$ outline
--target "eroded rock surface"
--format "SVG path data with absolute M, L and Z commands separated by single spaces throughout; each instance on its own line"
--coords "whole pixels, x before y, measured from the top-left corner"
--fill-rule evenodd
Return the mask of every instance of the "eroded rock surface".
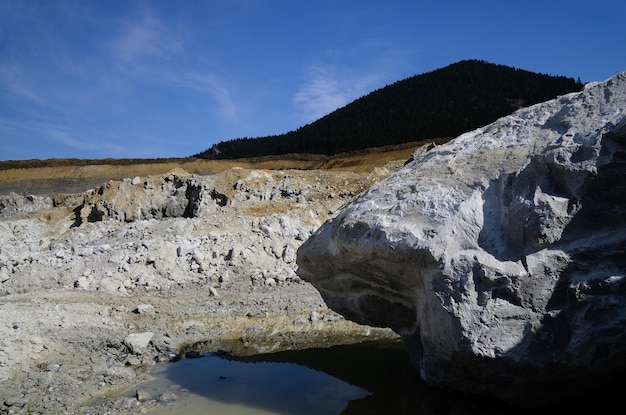
M 414 161 L 363 194 L 317 231 L 298 251 L 299 276 L 313 283 L 331 308 L 359 323 L 389 327 L 399 333 L 424 381 L 470 393 L 488 392 L 516 405 L 537 406 L 605 383 L 624 369 L 626 346 L 626 82 L 626 72 L 601 83 L 587 85 L 586 90 L 525 109 L 429 151 L 414 154 Z
M 176 359 L 183 348 L 201 341 L 207 346 L 203 350 L 230 350 L 239 355 L 354 341 L 366 338 L 396 338 L 392 331 L 354 325 L 326 307 L 316 290 L 295 274 L 297 248 L 331 213 L 390 172 L 378 168 L 369 173 L 244 169 L 236 168 L 212 175 L 194 175 L 177 168 L 166 174 L 111 181 L 85 193 L 32 196 L 13 193 L 0 197 L 0 414 L 62 414 L 142 413 L 163 406 L 170 398 L 104 400 L 129 386 L 147 379 L 154 365 Z

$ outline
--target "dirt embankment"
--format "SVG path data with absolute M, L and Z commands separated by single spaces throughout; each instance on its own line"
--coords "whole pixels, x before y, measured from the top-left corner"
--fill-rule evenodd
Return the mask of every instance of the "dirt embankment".
M 176 168 L 180 168 L 192 174 L 204 175 L 217 173 L 237 167 L 248 169 L 283 170 L 287 169 L 310 170 L 338 170 L 356 172 L 366 172 L 376 167 L 383 167 L 389 163 L 401 163 L 409 158 L 413 151 L 422 145 L 433 142 L 440 144 L 448 139 L 438 139 L 425 142 L 413 142 L 400 145 L 357 151 L 329 156 L 310 154 L 301 155 L 267 156 L 254 158 L 230 160 L 210 160 L 190 158 L 141 160 L 142 159 L 100 160 L 58 159 L 44 160 L 8 161 L 0 162 L 0 195 L 12 192 L 39 195 L 54 193 L 75 193 L 94 188 L 110 180 L 163 174 Z

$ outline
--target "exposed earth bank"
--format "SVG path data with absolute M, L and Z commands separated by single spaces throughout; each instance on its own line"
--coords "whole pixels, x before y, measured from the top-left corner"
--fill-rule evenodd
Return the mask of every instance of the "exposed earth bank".
M 177 396 L 157 396 L 139 399 L 115 398 L 117 392 L 149 379 L 152 366 L 177 359 L 189 346 L 201 342 L 203 349 L 245 354 L 356 342 L 364 339 L 395 338 L 393 331 L 354 324 L 328 309 L 317 291 L 295 274 L 295 253 L 300 244 L 341 206 L 401 166 L 415 148 L 418 144 L 386 151 L 372 151 L 316 160 L 256 160 L 221 162 L 195 161 L 101 166 L 60 165 L 31 168 L 4 168 L 0 176 L 0 413 L 66 414 L 143 413 L 163 407 Z

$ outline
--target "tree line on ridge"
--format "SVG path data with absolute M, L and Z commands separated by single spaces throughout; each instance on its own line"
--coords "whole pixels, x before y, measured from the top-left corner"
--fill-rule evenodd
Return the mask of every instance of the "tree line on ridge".
M 197 158 L 228 159 L 299 153 L 307 153 L 331 155 L 343 152 L 437 138 L 453 137 L 488 124 L 503 116 L 508 115 L 518 108 L 535 104 L 572 92 L 581 91 L 584 85 L 579 79 L 543 74 L 477 60 L 466 60 L 426 73 L 404 79 L 374 91 L 336 110 L 314 122 L 284 134 L 252 138 L 238 138 L 220 142 L 208 149 L 192 156 Z

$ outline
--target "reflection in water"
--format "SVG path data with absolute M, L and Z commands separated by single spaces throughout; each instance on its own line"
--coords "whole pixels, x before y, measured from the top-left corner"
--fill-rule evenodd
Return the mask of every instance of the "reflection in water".
M 425 398 L 429 395 L 437 395 L 438 391 L 424 385 L 410 366 L 407 354 L 399 342 L 386 342 L 369 342 L 358 344 L 290 351 L 242 357 L 225 356 L 229 360 L 241 362 L 263 362 L 267 364 L 282 362 L 291 362 L 314 371 L 321 371 L 348 384 L 356 386 L 366 391 L 364 395 L 345 400 L 341 408 L 334 412 L 313 412 L 329 414 L 405 414 L 436 413 L 439 408 L 428 406 L 438 401 Z M 303 412 L 288 412 L 294 414 Z
M 209 354 L 199 359 L 187 360 L 176 364 L 166 375 L 169 380 L 186 388 L 191 392 L 225 404 L 237 404 L 264 410 L 270 413 L 299 414 L 338 414 L 349 400 L 367 396 L 367 391 L 334 378 L 322 372 L 315 371 L 293 363 L 260 363 L 231 361 Z
M 295 415 L 417 414 L 429 415 L 440 414 L 532 414 L 571 409 L 574 413 L 583 407 L 580 402 L 568 402 L 538 411 L 515 410 L 491 399 L 469 398 L 430 387 L 424 384 L 410 367 L 406 353 L 399 343 L 371 342 L 359 344 L 281 352 L 241 357 L 224 354 L 204 354 L 199 359 L 184 359 L 178 363 L 155 369 L 153 375 L 161 380 L 140 386 L 155 396 L 160 393 L 154 389 L 175 388 L 181 398 L 162 413 L 175 414 L 289 414 Z M 596 402 L 588 404 L 588 412 L 610 406 L 610 402 Z

